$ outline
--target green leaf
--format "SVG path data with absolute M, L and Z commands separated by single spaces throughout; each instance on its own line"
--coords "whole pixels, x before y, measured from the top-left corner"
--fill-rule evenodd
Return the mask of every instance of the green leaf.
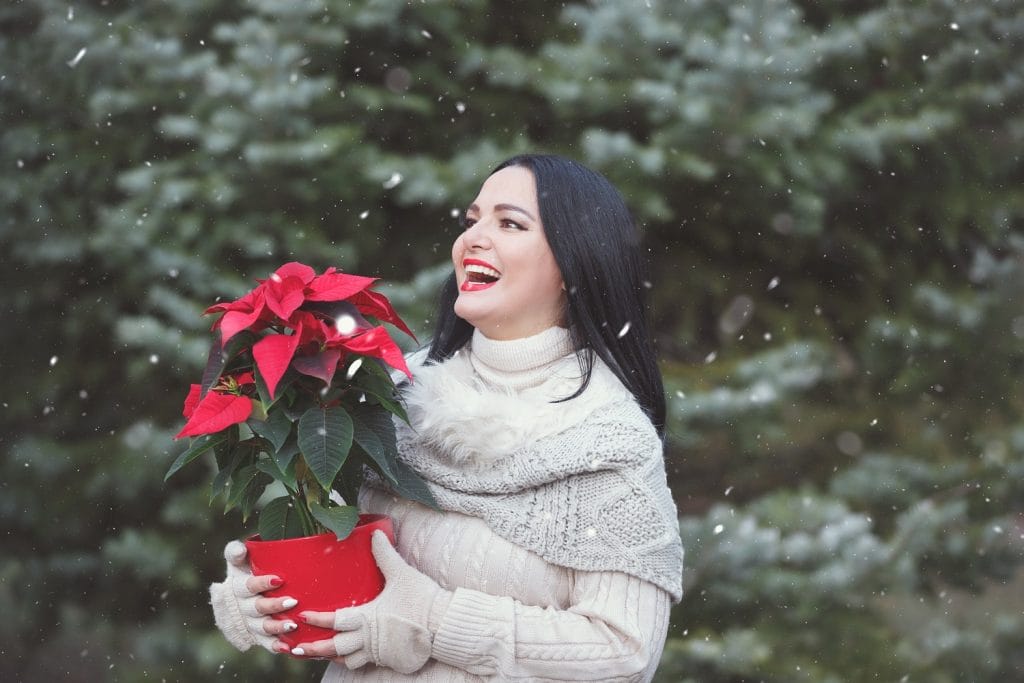
M 353 439 L 353 425 L 351 417 L 343 408 L 337 406 L 325 409 L 317 407 L 309 409 L 299 420 L 298 435 L 298 444 L 307 465 L 325 492 L 331 489 L 334 478 L 347 458 Z
M 352 384 L 373 398 L 390 412 L 398 416 L 404 421 L 408 423 L 408 417 L 404 408 L 398 400 L 394 383 L 390 375 L 379 363 L 364 361 L 359 371 L 352 380 Z
M 397 471 L 396 467 L 397 449 L 395 429 L 391 413 L 381 407 L 362 405 L 351 411 L 354 429 L 354 440 L 377 464 L 384 475 L 394 483 L 397 483 Z
M 248 461 L 252 461 L 252 451 L 247 448 L 238 448 L 237 432 L 225 442 L 217 445 L 214 449 L 219 470 L 211 485 L 211 501 L 227 489 L 236 470 Z
M 396 480 L 394 485 L 399 494 L 405 498 L 425 505 L 435 510 L 439 509 L 438 503 L 422 478 L 411 468 L 400 459 L 396 459 Z
M 315 503 L 310 503 L 310 510 L 314 518 L 327 529 L 335 533 L 339 541 L 348 536 L 357 524 L 359 516 L 356 507 L 350 505 L 325 508 Z
M 247 420 L 247 424 L 253 432 L 269 441 L 272 445 L 275 452 L 280 450 L 288 438 L 293 426 L 293 422 L 283 410 L 278 409 L 270 412 L 265 420 L 251 419 Z
M 184 466 L 208 450 L 228 441 L 229 435 L 223 432 L 217 433 L 196 438 L 191 443 L 188 449 L 181 453 L 172 464 L 165 475 L 164 480 L 165 482 L 174 474 Z
M 280 482 L 291 491 L 296 491 L 297 487 L 294 463 L 289 467 L 282 469 L 278 464 L 274 458 L 261 458 L 255 465 L 259 471 L 263 472 L 274 480 Z
M 258 532 L 262 540 L 275 540 L 298 537 L 304 535 L 298 512 L 294 509 L 294 500 L 289 496 L 282 496 L 269 502 L 259 513 Z
M 287 395 L 288 388 L 301 376 L 289 367 L 276 385 L 274 398 L 270 398 L 270 393 L 264 379 L 261 374 L 257 365 L 253 363 L 253 371 L 257 392 L 265 411 L 269 414 L 271 408 Z M 281 405 L 287 405 L 286 401 Z
M 272 456 L 278 467 L 283 471 L 294 470 L 294 462 L 295 456 L 299 454 L 300 450 L 296 436 L 292 435 L 281 448 Z
M 225 513 L 236 507 L 240 509 L 244 522 L 254 509 L 256 503 L 271 480 L 266 474 L 262 473 L 254 463 L 238 469 L 231 478 L 230 489 L 225 508 Z
M 228 362 L 244 348 L 248 347 L 256 340 L 256 336 L 250 331 L 242 331 L 232 337 L 222 350 L 219 338 L 211 345 L 208 355 L 208 359 L 201 379 L 201 394 L 205 395 L 208 390 L 216 384 Z

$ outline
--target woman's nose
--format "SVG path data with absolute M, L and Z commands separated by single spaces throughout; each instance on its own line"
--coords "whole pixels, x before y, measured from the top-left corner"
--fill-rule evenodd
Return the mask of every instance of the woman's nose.
M 486 228 L 486 222 L 483 220 L 478 220 L 465 230 L 464 235 L 464 241 L 468 247 L 485 247 L 490 246 L 490 239 L 489 232 Z

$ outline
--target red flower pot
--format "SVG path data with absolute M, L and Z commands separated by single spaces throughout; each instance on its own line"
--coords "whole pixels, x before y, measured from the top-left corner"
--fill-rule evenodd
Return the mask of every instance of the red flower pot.
M 291 619 L 299 626 L 296 630 L 278 637 L 290 646 L 334 637 L 335 631 L 305 624 L 296 616 L 303 611 L 331 611 L 368 602 L 382 592 L 385 582 L 372 554 L 371 534 L 379 529 L 385 532 L 394 545 L 395 539 L 391 519 L 383 515 L 360 515 L 360 521 L 348 537 L 340 542 L 333 533 L 290 539 L 263 541 L 257 536 L 245 541 L 252 571 L 255 575 L 274 574 L 283 580 L 282 586 L 267 591 L 263 594 L 270 597 L 289 596 L 299 601 L 296 607 L 273 615 L 276 619 Z

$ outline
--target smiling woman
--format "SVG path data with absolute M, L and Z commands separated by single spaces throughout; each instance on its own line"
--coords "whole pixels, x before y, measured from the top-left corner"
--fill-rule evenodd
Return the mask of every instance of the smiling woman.
M 453 309 L 455 314 L 491 339 L 504 340 L 528 337 L 556 325 L 563 325 L 566 293 L 560 270 L 546 238 L 538 204 L 533 172 L 522 166 L 509 166 L 498 171 L 488 178 L 463 218 L 465 230 L 453 243 L 452 256 L 459 293 Z
M 415 379 L 401 388 L 410 423 L 396 422 L 400 458 L 424 479 L 439 507 L 435 510 L 404 498 L 385 481 L 370 472 L 359 496 L 362 510 L 393 517 L 397 542 L 393 548 L 381 534 L 374 538 L 374 554 L 387 582 L 382 594 L 367 604 L 331 612 L 301 611 L 304 622 L 336 631 L 336 636 L 289 649 L 277 637 L 296 625 L 274 615 L 294 605 L 288 598 L 263 598 L 263 591 L 287 584 L 286 577 L 252 576 L 238 543 L 226 548 L 229 580 L 211 587 L 218 626 L 240 650 L 255 644 L 295 656 L 332 659 L 323 681 L 613 680 L 646 682 L 653 677 L 665 640 L 671 603 L 681 600 L 682 554 L 676 510 L 667 486 L 663 458 L 665 400 L 647 325 L 643 266 L 634 223 L 618 192 L 602 176 L 566 158 L 530 154 L 505 161 L 485 181 L 464 214 L 464 230 L 452 246 L 453 272 L 441 292 L 437 329 L 428 347 L 407 358 Z

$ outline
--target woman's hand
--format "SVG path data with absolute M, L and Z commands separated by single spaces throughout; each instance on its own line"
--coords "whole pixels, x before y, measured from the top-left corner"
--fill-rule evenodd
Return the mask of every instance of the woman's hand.
M 407 674 L 418 671 L 430 659 L 433 636 L 451 599 L 451 592 L 442 589 L 436 582 L 407 564 L 394 548 L 383 531 L 375 531 L 372 538 L 372 548 L 376 561 L 386 580 L 384 591 L 369 603 L 332 612 L 303 612 L 300 616 L 306 623 L 339 631 L 333 638 L 299 645 L 291 651 L 294 655 L 333 659 L 353 670 L 371 662 Z
M 216 624 L 231 644 L 241 651 L 245 651 L 255 644 L 277 653 L 289 653 L 289 647 L 275 636 L 295 630 L 297 626 L 293 621 L 270 618 L 272 615 L 294 607 L 298 602 L 290 597 L 263 598 L 262 593 L 272 588 L 279 588 L 283 582 L 275 575 L 252 576 L 247 559 L 245 545 L 238 541 L 232 541 L 225 546 L 224 554 L 226 561 L 226 581 L 210 585 L 211 602 L 214 612 Z

